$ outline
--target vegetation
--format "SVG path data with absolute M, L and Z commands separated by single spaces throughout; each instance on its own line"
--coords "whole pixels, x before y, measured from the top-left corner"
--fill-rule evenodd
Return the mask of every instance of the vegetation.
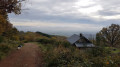
M 26 0 L 0 0 L 0 8 L 2 12 L 6 12 L 9 13 L 14 12 L 16 14 L 20 14 L 21 12 L 21 2 Z
M 108 45 L 100 46 L 103 45 L 104 43 L 97 41 L 95 41 L 96 43 L 95 45 L 98 47 L 92 48 L 83 48 L 79 49 L 74 46 L 72 46 L 64 39 L 67 39 L 63 37 L 59 37 L 59 38 L 56 36 L 57 37 L 51 36 L 51 38 L 45 37 L 47 38 L 39 38 L 41 39 L 37 41 L 44 54 L 44 59 L 46 63 L 43 65 L 46 67 L 119 67 L 120 63 L 120 48 L 116 47 L 118 48 Z M 98 46 L 98 43 L 100 44 Z
M 50 35 L 37 31 L 36 33 L 42 35 L 42 36 L 51 37 Z
M 98 33 L 97 34 L 96 38 L 97 36 L 96 40 L 97 38 L 97 43 L 100 44 L 101 43 L 105 45 L 115 47 L 116 45 L 116 47 L 120 45 L 120 26 L 117 24 L 112 24 L 112 25 L 106 28 L 104 28 Z
M 21 12 L 21 3 L 23 0 L 20 1 L 16 0 L 1 0 L 0 3 L 0 60 L 5 57 L 9 53 L 13 50 L 15 50 L 18 45 L 23 43 L 30 42 L 37 42 L 41 49 L 44 54 L 44 58 L 45 62 L 44 66 L 49 67 L 119 67 L 120 65 L 120 26 L 116 24 L 112 24 L 111 26 L 104 28 L 98 33 L 96 35 L 96 40 L 93 40 L 93 37 L 92 40 L 97 47 L 88 49 L 89 48 L 85 48 L 79 49 L 74 46 L 71 46 L 69 42 L 66 41 L 66 37 L 62 36 L 55 36 L 47 34 L 40 32 L 32 32 L 28 31 L 28 32 L 19 31 L 14 27 L 12 25 L 9 21 L 8 17 L 8 13 L 14 12 L 16 14 L 20 14 Z
M 13 25 L 9 22 L 8 13 L 12 13 L 12 12 L 16 14 L 20 14 L 21 12 L 21 2 L 24 0 L 0 0 L 0 60 L 4 57 L 11 51 L 15 49 L 18 45 L 22 43 L 21 41 L 20 43 L 20 39 L 19 32 L 14 26 L 13 28 Z
M 119 53 L 114 54 L 112 51 L 113 50 L 108 49 L 104 47 L 99 47 L 88 49 L 79 49 L 73 46 L 69 46 L 71 45 L 69 43 L 67 47 L 63 45 L 67 45 L 65 43 L 53 44 L 40 44 L 39 42 L 39 45 L 42 50 L 44 54 L 44 57 L 46 62 L 45 65 L 44 63 L 45 67 L 74 67 L 72 66 L 79 67 L 119 67 L 120 62 L 120 58 Z

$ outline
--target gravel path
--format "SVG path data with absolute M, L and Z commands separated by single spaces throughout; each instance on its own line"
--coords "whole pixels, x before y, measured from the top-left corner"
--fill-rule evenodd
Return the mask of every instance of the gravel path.
M 21 49 L 16 51 L 12 53 L 7 57 L 1 61 L 0 62 L 0 67 L 42 67 L 42 54 L 39 49 L 38 45 L 31 43 L 25 43 L 25 44 Z

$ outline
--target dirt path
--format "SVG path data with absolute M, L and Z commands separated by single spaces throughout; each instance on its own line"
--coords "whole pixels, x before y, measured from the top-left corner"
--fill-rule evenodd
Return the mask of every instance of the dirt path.
M 27 43 L 23 46 L 25 47 L 23 47 L 19 50 L 18 50 L 13 53 L 9 55 L 11 56 L 9 56 L 3 60 L 1 61 L 0 62 L 0 67 L 41 67 L 42 65 L 41 61 L 42 63 L 42 57 L 38 47 L 38 45 L 30 43 Z

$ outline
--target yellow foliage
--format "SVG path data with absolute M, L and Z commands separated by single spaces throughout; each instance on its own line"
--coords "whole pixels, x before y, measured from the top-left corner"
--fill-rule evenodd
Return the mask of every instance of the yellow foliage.
M 109 63 L 107 60 L 106 64 L 108 65 Z

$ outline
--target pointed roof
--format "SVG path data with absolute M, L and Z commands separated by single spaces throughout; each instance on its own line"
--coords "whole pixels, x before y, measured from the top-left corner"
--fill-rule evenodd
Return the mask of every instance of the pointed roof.
M 91 43 L 93 42 L 91 42 L 85 37 L 81 34 L 80 35 L 80 36 L 75 34 L 70 37 L 66 39 L 73 45 L 74 43 L 76 46 L 77 47 L 94 47 L 96 46 Z
M 81 34 L 80 35 L 80 39 L 78 40 L 82 40 L 83 43 L 91 43 L 86 37 Z
M 70 37 L 66 39 L 68 40 L 71 44 L 73 44 L 78 40 L 81 38 L 77 35 L 75 34 Z

